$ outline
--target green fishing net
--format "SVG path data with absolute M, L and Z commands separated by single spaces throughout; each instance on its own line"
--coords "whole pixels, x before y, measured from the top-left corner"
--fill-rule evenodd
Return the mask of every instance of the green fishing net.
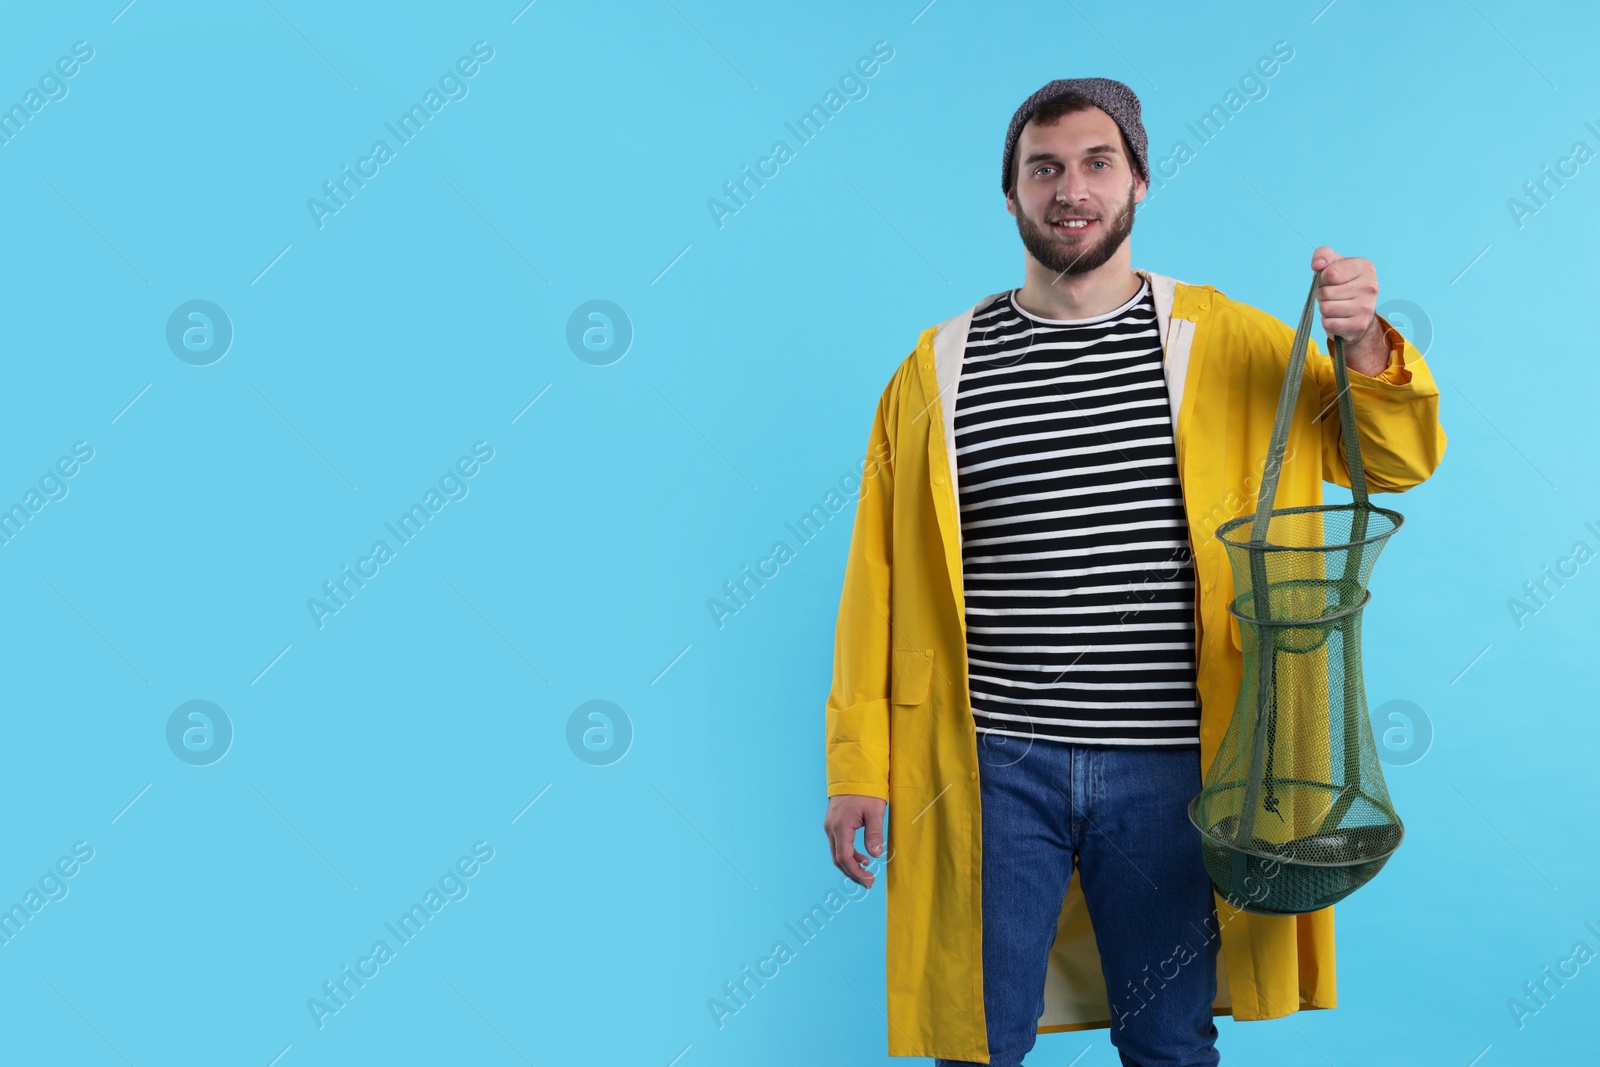
M 1321 271 L 1317 271 L 1297 330 L 1280 396 L 1255 513 L 1224 522 L 1215 533 L 1227 548 L 1235 587 L 1229 610 L 1239 624 L 1244 673 L 1230 724 L 1188 813 L 1201 835 L 1205 865 L 1218 893 L 1237 908 L 1263 914 L 1301 914 L 1328 907 L 1371 880 L 1401 843 L 1404 828 L 1388 796 L 1367 711 L 1361 660 L 1360 626 L 1374 562 L 1403 519 L 1399 513 L 1369 504 L 1342 342 L 1331 338 L 1342 437 L 1353 497 L 1352 503 L 1273 509 L 1285 444 L 1302 377 Z

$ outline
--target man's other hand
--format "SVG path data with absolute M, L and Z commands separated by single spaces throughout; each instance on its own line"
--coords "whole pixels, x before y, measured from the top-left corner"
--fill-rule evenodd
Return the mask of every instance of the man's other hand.
M 873 796 L 840 794 L 830 798 L 824 822 L 824 832 L 828 839 L 834 865 L 852 880 L 868 888 L 873 887 L 875 876 L 868 868 L 869 857 L 855 850 L 856 830 L 865 827 L 865 846 L 873 859 L 883 855 L 883 830 L 887 801 Z

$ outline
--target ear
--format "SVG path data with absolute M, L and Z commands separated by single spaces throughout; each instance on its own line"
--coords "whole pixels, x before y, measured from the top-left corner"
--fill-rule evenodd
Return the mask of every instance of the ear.
M 1017 202 L 1015 196 L 1015 187 L 1013 186 L 1012 190 L 1006 193 L 1006 209 L 1009 214 L 1015 217 L 1017 214 Z

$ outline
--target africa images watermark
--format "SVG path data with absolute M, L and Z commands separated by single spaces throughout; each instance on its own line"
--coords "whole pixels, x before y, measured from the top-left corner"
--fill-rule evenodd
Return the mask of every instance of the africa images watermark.
M 94 57 L 95 51 L 87 41 L 79 40 L 73 44 L 70 55 L 63 55 L 37 79 L 37 88 L 29 87 L 17 102 L 8 108 L 0 108 L 0 145 L 9 145 L 35 116 L 41 113 L 48 104 L 66 99 L 70 91 L 68 81 L 77 75 Z
M 1527 620 L 1547 608 L 1558 592 L 1581 573 L 1580 568 L 1596 557 L 1596 550 L 1586 540 L 1578 539 L 1573 544 L 1569 553 L 1552 563 L 1541 566 L 1541 578 L 1524 582 L 1522 597 L 1508 597 L 1507 605 L 1513 621 L 1519 630 L 1525 628 Z M 1600 531 L 1593 522 L 1584 522 L 1584 528 L 1600 542 Z
M 1577 977 L 1582 967 L 1597 957 L 1596 950 L 1585 941 L 1579 939 L 1573 945 L 1568 955 L 1556 961 L 1554 972 L 1549 964 L 1543 965 L 1540 972 L 1543 977 L 1525 982 L 1523 989 L 1525 996 L 1507 998 L 1507 1007 L 1519 1031 L 1525 1028 L 1527 1019 L 1535 1016 L 1544 1010 L 1569 981 Z M 1600 930 L 1594 922 L 1586 921 L 1583 926 L 1600 941 Z
M 1575 179 L 1580 173 L 1580 168 L 1596 157 L 1596 151 L 1587 141 L 1580 139 L 1573 143 L 1567 154 L 1556 161 L 1553 173 L 1550 164 L 1541 165 L 1541 178 L 1523 182 L 1522 191 L 1526 199 L 1508 198 L 1507 207 L 1513 222 L 1520 231 L 1525 227 L 1527 219 L 1540 213 L 1566 184 L 1566 180 Z M 1584 128 L 1600 142 L 1600 128 L 1592 119 L 1584 122 Z
M 796 120 L 784 123 L 800 147 L 809 144 L 848 103 L 865 99 L 869 91 L 867 81 L 879 73 L 882 65 L 892 60 L 895 53 L 887 41 L 879 40 L 873 44 L 871 57 L 863 56 L 837 80 L 838 89 L 829 88 L 820 103 L 815 103 Z M 748 164 L 741 167 L 741 177 L 723 183 L 723 192 L 727 202 L 714 196 L 705 203 L 718 230 L 725 228 L 725 219 L 741 212 L 761 189 L 781 172 L 781 167 L 796 158 L 796 150 L 782 139 L 774 142 L 767 155 L 758 160 L 753 171 Z
M 341 212 L 366 184 L 381 173 L 381 168 L 396 158 L 398 148 L 410 143 L 449 102 L 465 100 L 470 92 L 468 84 L 495 55 L 494 48 L 480 39 L 472 45 L 471 56 L 463 55 L 437 79 L 437 88 L 429 86 L 420 103 L 414 103 L 395 120 L 383 124 L 396 141 L 393 148 L 384 138 L 373 142 L 367 155 L 357 159 L 354 170 L 345 163 L 337 179 L 323 182 L 323 197 L 309 197 L 305 204 L 318 230 L 325 229 L 325 219 Z
M 1267 472 L 1267 457 L 1256 463 L 1257 470 L 1247 475 L 1238 489 L 1230 490 L 1222 501 L 1213 505 L 1211 509 L 1199 517 L 1197 522 L 1191 523 L 1190 530 L 1192 539 L 1198 533 L 1196 544 L 1209 544 L 1215 537 L 1217 529 L 1226 522 L 1245 514 L 1247 507 L 1252 510 L 1256 507 L 1259 490 Z M 1279 461 L 1278 469 L 1292 461 L 1297 453 L 1297 447 L 1289 446 Z
M 94 449 L 87 441 L 79 440 L 73 444 L 70 455 L 61 455 L 52 467 L 47 467 L 37 482 L 37 488 L 29 487 L 20 500 L 0 512 L 0 546 L 9 545 L 48 503 L 64 500 L 70 492 L 68 481 L 79 473 L 83 466 L 94 458 Z
M 411 943 L 448 904 L 466 899 L 470 892 L 469 882 L 495 857 L 494 847 L 482 839 L 473 844 L 470 855 L 463 855 L 437 879 L 437 886 L 429 886 L 419 902 L 415 902 L 396 920 L 383 923 L 394 944 L 384 937 L 376 940 L 365 955 L 357 959 L 353 968 L 348 964 L 343 965 L 337 977 L 324 982 L 321 994 L 307 999 L 306 1006 L 317 1029 L 322 1031 L 328 1018 L 340 1014 L 369 982 L 381 974 L 382 969 L 396 959 L 400 948 Z
M 781 973 L 781 968 L 796 959 L 799 951 L 781 938 L 752 966 L 747 964 L 742 967 L 739 978 L 725 982 L 722 991 L 724 999 L 709 997 L 706 1006 L 719 1030 L 725 1029 L 727 1019 L 740 1013 L 766 984 Z M 820 904 L 815 904 L 796 921 L 783 924 L 801 949 L 820 935 L 830 920 L 840 914 L 849 903 L 864 899 L 871 889 L 841 875 L 838 889 L 829 889 Z M 866 868 L 877 876 L 892 859 L 895 852 L 892 843 L 886 843 L 883 856 L 868 859 Z
M 892 470 L 892 452 L 886 440 L 876 456 L 868 456 L 863 463 L 863 472 L 859 479 L 847 472 L 838 479 L 839 490 L 829 488 L 820 503 L 815 503 L 795 521 L 783 524 L 802 548 L 819 536 L 832 518 L 843 511 L 849 498 L 864 499 L 873 480 L 885 466 Z M 784 540 L 777 540 L 767 555 L 758 560 L 753 574 L 749 563 L 741 566 L 741 578 L 724 582 L 726 600 L 716 597 L 708 598 L 706 605 L 718 630 L 724 629 L 726 619 L 741 612 L 765 585 L 780 574 L 782 566 L 797 558 L 797 551 Z
M 68 881 L 77 875 L 95 856 L 94 848 L 87 841 L 79 840 L 72 845 L 70 856 L 64 854 L 37 879 L 37 888 L 30 886 L 22 898 L 0 913 L 0 945 L 8 945 L 51 902 L 59 902 L 68 896 L 70 889 Z
M 381 573 L 381 568 L 396 558 L 398 548 L 410 543 L 449 502 L 465 500 L 470 491 L 469 483 L 495 455 L 494 447 L 481 439 L 472 446 L 472 456 L 463 455 L 437 481 L 437 488 L 429 486 L 419 503 L 415 503 L 395 520 L 383 524 L 396 541 L 393 548 L 383 539 L 374 542 L 366 555 L 356 560 L 354 573 L 349 564 L 343 564 L 339 578 L 323 582 L 323 598 L 315 597 L 307 598 L 306 605 L 316 629 L 324 629 L 326 618 L 340 614 L 366 585 Z
M 1220 103 L 1215 103 L 1198 117 L 1197 122 L 1185 122 L 1184 128 L 1195 137 L 1197 147 L 1203 147 L 1215 139 L 1233 118 L 1242 112 L 1249 102 L 1265 100 L 1270 91 L 1269 82 L 1295 57 L 1294 49 L 1286 40 L 1274 42 L 1270 55 L 1262 56 L 1237 79 L 1237 88 L 1228 88 Z M 1150 187 L 1140 207 L 1148 205 L 1154 195 L 1179 174 L 1180 168 L 1197 158 L 1197 151 L 1185 139 L 1176 141 L 1165 156 L 1158 157 L 1152 151 L 1149 161 Z
M 1263 876 L 1258 882 L 1255 874 L 1246 875 L 1241 886 L 1249 902 L 1237 897 L 1231 892 L 1212 886 L 1232 911 L 1226 920 L 1216 922 L 1216 910 L 1205 921 L 1206 929 L 1194 928 L 1201 936 L 1202 949 L 1196 949 L 1186 941 L 1175 945 L 1170 955 L 1156 965 L 1156 973 L 1152 976 L 1149 964 L 1142 968 L 1143 978 L 1137 987 L 1130 979 L 1125 985 L 1139 1005 L 1130 1009 L 1124 1006 L 1128 1002 L 1120 1000 L 1112 1004 L 1118 1029 L 1125 1027 L 1129 1018 L 1138 1014 L 1154 1000 L 1169 982 L 1176 979 L 1184 966 L 1198 959 L 1209 960 L 1213 967 L 1220 948 L 1222 929 L 1247 911 L 1249 903 L 1259 903 L 1266 898 L 1271 888 L 1267 884 L 1281 873 L 1283 864 L 1275 859 L 1260 863 L 1256 871 Z M 1156 989 L 1151 989 L 1151 981 L 1156 982 Z

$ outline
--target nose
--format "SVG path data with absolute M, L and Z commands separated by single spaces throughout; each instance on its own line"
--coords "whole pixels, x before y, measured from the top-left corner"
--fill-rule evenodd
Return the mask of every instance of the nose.
M 1089 184 L 1088 178 L 1080 171 L 1068 166 L 1058 181 L 1056 187 L 1056 200 L 1064 205 L 1075 205 L 1084 203 L 1088 200 Z

